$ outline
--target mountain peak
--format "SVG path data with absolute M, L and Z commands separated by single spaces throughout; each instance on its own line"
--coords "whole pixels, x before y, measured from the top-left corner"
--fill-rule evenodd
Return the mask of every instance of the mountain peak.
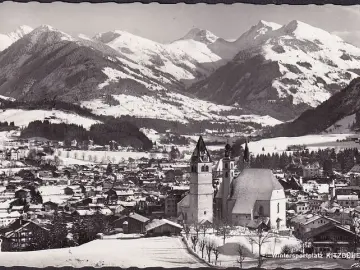
M 193 40 L 201 42 L 207 44 L 207 45 L 213 43 L 219 38 L 209 31 L 205 29 L 196 28 L 192 28 L 183 38 L 180 39 L 185 40 Z
M 26 25 L 22 25 L 18 27 L 15 31 L 15 32 L 20 33 L 24 35 L 29 33 L 34 30 L 32 27 Z
M 271 30 L 276 30 L 282 27 L 282 25 L 276 24 L 278 23 L 263 21 L 265 20 L 260 20 L 256 26 L 256 28 L 260 28 L 265 27 L 273 29 Z

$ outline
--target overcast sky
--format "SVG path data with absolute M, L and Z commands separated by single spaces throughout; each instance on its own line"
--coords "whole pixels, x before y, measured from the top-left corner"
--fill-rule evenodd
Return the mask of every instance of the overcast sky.
M 43 24 L 48 24 L 71 35 L 84 34 L 91 37 L 97 33 L 114 30 L 122 30 L 160 42 L 168 42 L 184 36 L 191 28 L 195 27 L 209 30 L 218 36 L 228 39 L 235 39 L 260 20 L 285 24 L 293 20 L 299 20 L 309 24 L 337 34 L 346 40 L 360 46 L 360 5 L 347 7 L 330 5 L 323 6 L 309 5 L 301 6 L 277 5 L 262 5 L 238 4 L 228 5 L 220 4 L 214 5 L 198 4 L 194 5 L 178 4 L 172 5 L 154 4 L 117 4 L 113 3 L 95 4 L 86 3 L 72 4 L 58 2 L 49 4 L 0 2 L 0 33 L 9 33 L 21 25 L 27 25 L 34 28 Z

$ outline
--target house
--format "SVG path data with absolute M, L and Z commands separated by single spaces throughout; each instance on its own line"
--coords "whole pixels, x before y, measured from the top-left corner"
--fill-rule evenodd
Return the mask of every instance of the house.
M 20 159 L 20 151 L 16 149 L 11 149 L 10 152 L 10 160 L 14 160 L 15 161 Z
M 170 221 L 166 219 L 155 219 L 151 221 L 145 226 L 147 236 L 153 236 L 168 235 L 166 236 L 173 235 L 180 235 L 180 234 L 182 230 L 182 226 L 174 222 Z
M 115 220 L 113 223 L 114 228 L 120 228 L 124 230 L 124 233 L 143 233 L 147 232 L 145 227 L 149 221 L 149 219 L 136 213 L 132 212 L 127 215 L 121 217 Z
M 293 209 L 297 212 L 296 213 L 302 214 L 308 212 L 310 209 L 309 202 L 307 201 L 300 201 L 295 204 L 295 209 Z
M 358 206 L 359 199 L 358 195 L 352 194 L 354 195 L 338 195 L 336 196 L 336 200 L 339 205 L 343 207 L 350 208 L 354 208 Z
M 79 195 L 81 194 L 82 196 L 83 191 L 80 186 L 69 186 L 64 188 L 64 194 L 67 195 Z
M 178 216 L 177 207 L 177 205 L 183 198 L 189 190 L 189 187 L 182 187 L 174 186 L 171 191 L 168 192 L 168 194 L 165 199 L 165 215 L 169 217 L 173 217 Z
M 39 224 L 32 221 L 26 220 L 19 218 L 0 231 L 2 243 L 1 250 L 4 251 L 13 251 L 30 250 L 34 250 L 36 246 L 46 245 L 46 242 L 50 242 L 50 237 L 49 230 L 44 226 Z
M 305 178 L 320 177 L 322 176 L 321 169 L 321 168 L 318 162 L 314 162 L 316 163 L 309 164 L 305 166 L 303 166 L 303 177 Z
M 31 200 L 31 194 L 29 189 L 23 188 L 24 189 L 20 189 L 16 191 L 15 192 L 15 198 L 19 199 L 23 202 L 25 203 L 29 203 Z
M 75 139 L 71 141 L 71 147 L 76 148 L 78 144 L 78 143 L 76 139 Z
M 2 150 L 0 150 L 0 160 L 5 160 L 6 158 L 6 153 Z
M 7 226 L 12 222 L 19 218 L 20 218 L 21 214 L 20 213 L 15 211 L 16 212 L 9 212 L 11 213 L 5 212 L 0 212 L 0 228 L 6 227 Z
M 105 192 L 105 195 L 106 193 L 108 197 L 107 198 L 108 204 L 115 204 L 119 201 L 126 201 L 127 198 L 134 195 L 134 191 L 130 189 L 119 190 L 111 189 Z
M 43 203 L 44 209 L 47 212 L 57 210 L 59 206 L 60 205 L 56 203 L 51 201 L 46 201 L 48 202 Z
M 294 229 L 294 235 L 299 236 L 309 232 L 312 230 L 322 226 L 325 224 L 329 223 L 333 223 L 340 224 L 338 221 L 328 217 L 320 215 L 315 215 L 309 214 L 307 215 L 300 215 L 295 217 L 290 220 L 290 224 Z
M 174 170 L 170 169 L 172 170 L 167 170 L 165 173 L 165 182 L 174 182 L 182 180 L 183 178 L 184 173 L 180 170 Z
M 338 253 L 357 252 L 359 251 L 354 249 L 359 241 L 359 236 L 354 232 L 344 226 L 334 223 L 329 222 L 323 225 L 306 233 L 304 236 L 307 239 L 312 243 L 313 253 Z

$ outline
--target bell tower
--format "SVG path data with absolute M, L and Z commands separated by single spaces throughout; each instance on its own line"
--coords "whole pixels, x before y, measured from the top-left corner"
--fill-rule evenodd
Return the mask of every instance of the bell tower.
M 190 169 L 191 173 L 190 180 L 189 205 L 189 209 L 188 220 L 193 223 L 198 223 L 205 219 L 212 222 L 213 218 L 213 196 L 212 173 L 212 161 L 203 139 L 202 136 L 200 136 L 195 149 L 192 155 L 190 163 Z
M 222 197 L 222 201 L 221 218 L 225 218 L 227 215 L 227 203 L 230 193 L 231 182 L 232 182 L 234 175 L 234 162 L 231 158 L 231 146 L 228 144 L 226 144 L 225 149 L 225 153 L 224 157 L 222 161 L 223 165 L 222 172 L 222 176 L 223 188 L 222 193 L 223 191 Z

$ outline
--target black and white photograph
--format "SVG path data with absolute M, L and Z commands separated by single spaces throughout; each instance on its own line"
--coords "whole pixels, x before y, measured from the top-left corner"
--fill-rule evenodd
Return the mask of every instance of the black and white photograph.
M 322 5 L 191 4 L 129 3 L 17 3 L 8 1 L 0 4 L 0 266 L 55 267 L 85 267 L 244 268 L 285 268 L 360 269 L 360 6 Z

